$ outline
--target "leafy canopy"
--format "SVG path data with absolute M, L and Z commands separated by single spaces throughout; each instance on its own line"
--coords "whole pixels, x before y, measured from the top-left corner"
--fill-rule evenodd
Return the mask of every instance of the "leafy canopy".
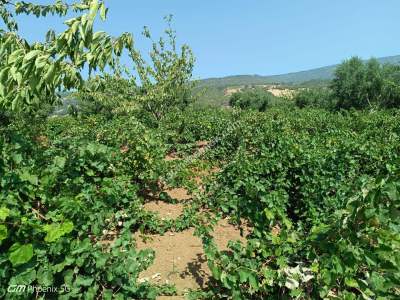
M 251 109 L 261 111 L 265 111 L 270 103 L 275 97 L 271 93 L 266 91 L 261 88 L 246 88 L 243 90 L 233 94 L 230 98 L 229 103 L 231 106 L 236 107 L 243 109 Z
M 27 111 L 35 109 L 44 103 L 55 103 L 59 98 L 57 92 L 66 89 L 80 89 L 84 83 L 81 73 L 87 66 L 90 73 L 95 70 L 104 71 L 107 66 L 114 68 L 124 49 L 133 50 L 133 40 L 131 34 L 125 33 L 118 37 L 113 37 L 102 31 L 94 32 L 94 22 L 99 15 L 102 20 L 106 20 L 107 10 L 104 1 L 94 0 L 84 0 L 71 4 L 67 4 L 60 0 L 51 5 L 42 5 L 25 2 L 1 0 L 0 5 L 0 15 L 6 27 L 0 30 L 0 110 Z M 38 17 L 44 17 L 50 14 L 63 17 L 70 12 L 74 13 L 75 17 L 65 21 L 66 29 L 57 35 L 52 29 L 47 32 L 46 41 L 30 43 L 18 33 L 18 24 L 14 17 L 19 14 L 34 15 Z
M 103 74 L 87 81 L 84 88 L 76 95 L 82 102 L 81 113 L 103 113 L 110 117 L 119 113 L 130 113 L 138 110 L 143 114 L 148 116 L 150 120 L 158 122 L 171 110 L 185 108 L 193 101 L 192 90 L 194 83 L 191 78 L 195 59 L 191 49 L 185 44 L 178 48 L 176 34 L 171 25 L 172 15 L 165 18 L 167 25 L 165 35 L 158 40 L 154 40 L 148 28 L 144 28 L 143 34 L 151 43 L 151 49 L 149 55 L 149 60 L 144 59 L 142 54 L 136 49 L 129 50 L 130 66 L 123 66 L 117 65 L 113 74 Z
M 342 109 L 347 109 L 352 108 L 359 109 L 370 108 L 375 106 L 388 107 L 400 107 L 400 67 L 392 65 L 382 65 L 375 59 L 371 59 L 365 63 L 359 57 L 354 57 L 340 64 L 335 72 L 335 76 L 331 84 L 332 91 L 337 99 L 337 108 Z

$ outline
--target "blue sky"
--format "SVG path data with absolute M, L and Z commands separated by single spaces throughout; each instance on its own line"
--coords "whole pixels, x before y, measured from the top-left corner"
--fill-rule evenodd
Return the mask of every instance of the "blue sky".
M 97 27 L 116 35 L 125 31 L 132 32 L 140 49 L 144 51 L 149 48 L 140 35 L 143 26 L 147 24 L 156 36 L 161 33 L 165 25 L 163 17 L 169 14 L 174 14 L 174 26 L 177 31 L 179 42 L 185 42 L 191 46 L 196 56 L 196 66 L 194 74 L 196 78 L 216 77 L 229 75 L 246 74 L 272 75 L 308 69 L 337 63 L 353 55 L 357 55 L 365 58 L 387 56 L 400 54 L 400 0 L 394 0 L 207 0 L 199 1 L 177 0 L 108 0 L 109 19 Z M 21 32 L 31 39 L 39 39 L 49 26 L 58 29 L 62 28 L 60 21 L 55 18 L 39 20 L 32 18 L 21 18 Z M 35 2 L 52 2 L 48 0 Z

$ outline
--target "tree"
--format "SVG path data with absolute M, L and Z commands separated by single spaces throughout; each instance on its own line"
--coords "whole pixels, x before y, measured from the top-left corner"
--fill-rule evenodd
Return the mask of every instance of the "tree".
M 307 89 L 302 89 L 297 92 L 292 99 L 295 103 L 297 107 L 302 108 L 308 107 L 319 108 L 327 108 L 325 109 L 331 108 L 333 102 L 332 99 L 332 95 L 331 91 L 327 88 L 305 88 Z
M 366 107 L 370 104 L 368 97 L 365 92 L 364 88 L 364 84 L 366 79 L 365 65 L 361 59 L 357 57 L 354 57 L 344 62 L 338 66 L 335 72 L 335 76 L 332 82 L 331 86 L 334 93 L 338 100 L 337 104 L 339 108 L 347 109 L 352 107 L 360 109 Z
M 157 41 L 153 40 L 148 27 L 144 28 L 143 35 L 152 41 L 152 47 L 149 54 L 150 60 L 145 60 L 140 52 L 135 49 L 130 50 L 131 65 L 123 66 L 117 65 L 113 74 L 104 74 L 87 81 L 84 87 L 77 95 L 82 102 L 81 108 L 86 112 L 103 113 L 110 116 L 115 113 L 127 113 L 135 110 L 145 114 L 151 122 L 161 120 L 166 113 L 174 109 L 183 109 L 193 101 L 192 90 L 195 83 L 191 80 L 194 63 L 194 57 L 191 50 L 187 45 L 183 45 L 179 50 L 176 43 L 176 35 L 171 26 L 172 16 L 165 17 L 168 25 L 165 31 L 166 37 L 162 37 Z
M 400 66 L 387 64 L 383 66 L 383 84 L 381 106 L 388 108 L 400 108 Z
M 165 31 L 166 39 L 161 37 L 157 42 L 153 40 L 148 27 L 144 28 L 143 35 L 152 41 L 152 49 L 150 53 L 150 63 L 146 62 L 138 51 L 135 50 L 131 51 L 131 55 L 132 61 L 138 73 L 140 81 L 140 92 L 137 99 L 144 110 L 149 113 L 157 121 L 161 120 L 168 111 L 174 108 L 185 108 L 192 100 L 191 93 L 194 83 L 191 79 L 195 60 L 191 49 L 185 44 L 178 50 L 175 31 L 171 27 L 172 16 L 167 16 L 166 19 L 168 27 Z
M 230 97 L 229 104 L 233 107 L 237 107 L 243 109 L 251 109 L 261 111 L 265 111 L 269 105 L 271 101 L 275 98 L 271 93 L 259 88 L 249 88 L 235 93 Z
M 337 100 L 337 108 L 344 109 L 354 108 L 357 109 L 363 109 L 376 106 L 385 107 L 400 107 L 400 67 L 391 65 L 382 65 L 375 59 L 371 59 L 365 63 L 359 58 L 354 57 L 340 64 L 335 72 L 335 77 L 332 82 L 331 87 L 334 95 Z
M 139 89 L 134 79 L 132 78 L 125 78 L 118 74 L 105 74 L 96 76 L 86 81 L 83 87 L 79 92 L 73 95 L 79 99 L 79 108 L 76 113 L 91 114 L 102 114 L 109 118 L 111 118 L 116 112 L 128 112 L 128 104 L 135 105 L 134 101 Z
M 107 66 L 112 68 L 118 64 L 118 60 L 124 49 L 133 51 L 133 40 L 131 34 L 125 33 L 119 37 L 113 37 L 102 31 L 94 32 L 93 24 L 98 15 L 102 20 L 106 20 L 107 10 L 103 1 L 95 0 L 84 0 L 71 4 L 67 4 L 60 0 L 51 5 L 42 5 L 24 2 L 19 2 L 11 0 L 0 0 L 0 15 L 6 27 L 0 30 L 0 110 L 7 111 L 25 111 L 34 110 L 44 103 L 54 104 L 59 98 L 58 91 L 73 89 L 79 90 L 83 87 L 84 81 L 81 74 L 86 66 L 89 70 L 89 75 L 96 70 L 104 71 Z M 38 42 L 30 43 L 18 34 L 18 25 L 14 17 L 19 14 L 34 15 L 38 17 L 44 17 L 50 14 L 63 17 L 69 12 L 73 12 L 76 16 L 64 22 L 68 29 L 57 35 L 52 29 L 48 31 L 45 42 Z
M 93 112 L 97 113 L 101 112 L 111 116 L 111 112 L 125 113 L 139 109 L 146 117 L 150 116 L 149 120 L 158 122 L 170 111 L 176 109 L 183 109 L 193 101 L 192 90 L 194 83 L 191 79 L 194 62 L 194 57 L 190 48 L 184 44 L 179 50 L 176 41 L 176 35 L 171 26 L 172 16 L 165 17 L 168 25 L 165 31 L 166 37 L 161 37 L 158 41 L 154 41 L 148 28 L 144 28 L 143 35 L 153 43 L 149 54 L 150 60 L 145 60 L 140 52 L 135 49 L 130 50 L 131 65 L 122 67 L 118 65 L 115 69 L 113 74 L 99 76 L 87 82 L 84 89 L 77 95 L 80 99 L 85 108 L 89 108 Z

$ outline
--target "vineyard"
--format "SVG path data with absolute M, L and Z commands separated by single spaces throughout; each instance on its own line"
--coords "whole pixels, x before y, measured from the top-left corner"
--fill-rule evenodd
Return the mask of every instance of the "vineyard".
M 333 114 L 318 110 L 294 111 L 270 111 L 266 113 L 227 110 L 192 110 L 168 115 L 158 128 L 148 128 L 134 117 L 119 117 L 109 121 L 100 116 L 78 119 L 71 117 L 54 118 L 33 126 L 22 121 L 1 130 L 1 295 L 13 298 L 7 292 L 8 285 L 40 283 L 45 286 L 69 286 L 69 293 L 61 293 L 60 298 L 123 298 L 154 299 L 157 295 L 172 295 L 179 292 L 174 285 L 173 263 L 167 265 L 168 274 L 155 272 L 147 277 L 142 275 L 157 257 L 142 238 L 167 240 L 184 233 L 188 239 L 192 234 L 201 239 L 206 261 L 204 280 L 208 281 L 201 291 L 192 290 L 191 297 L 209 299 L 211 298 L 258 299 L 267 298 L 371 298 L 394 299 L 399 296 L 399 229 L 398 207 L 400 184 L 399 179 L 400 127 L 398 112 Z M 222 220 L 230 232 L 225 233 L 234 240 L 218 246 L 213 236 Z M 178 258 L 186 245 L 170 248 Z M 180 211 L 172 216 L 164 211 L 175 206 Z M 163 282 L 152 279 L 151 275 L 163 276 Z M 158 214 L 152 207 L 162 207 Z M 179 199 L 183 189 L 187 194 Z
M 8 29 L 0 32 L 0 299 L 7 299 L 393 299 L 400 299 L 400 102 L 397 67 L 377 65 L 373 60 L 366 65 L 354 58 L 340 66 L 331 87 L 314 90 L 303 89 L 291 99 L 278 97 L 261 90 L 249 88 L 232 95 L 229 107 L 207 107 L 197 104 L 191 92 L 195 84 L 191 78 L 195 58 L 186 44 L 179 48 L 168 17 L 166 37 L 152 43 L 149 62 L 137 51 L 129 34 L 113 37 L 93 29 L 95 17 L 105 20 L 108 10 L 102 1 L 81 1 L 71 6 L 58 1 L 53 5 L 38 5 L 24 2 L 0 1 L 0 14 Z M 65 22 L 67 29 L 58 35 L 50 31 L 46 42 L 31 44 L 18 35 L 14 14 L 55 15 L 64 16 L 72 11 L 78 16 Z M 124 51 L 128 54 L 140 80 L 130 73 L 124 75 L 119 59 Z M 56 115 L 62 92 L 75 100 L 64 115 Z M 355 80 L 348 82 L 351 72 L 364 75 L 365 86 Z M 88 66 L 94 73 L 86 79 L 82 74 Z M 144 36 L 152 40 L 150 31 L 145 27 Z

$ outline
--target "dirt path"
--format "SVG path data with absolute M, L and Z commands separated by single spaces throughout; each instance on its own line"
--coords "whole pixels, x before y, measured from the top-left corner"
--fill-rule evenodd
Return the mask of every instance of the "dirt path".
M 150 248 L 154 250 L 156 257 L 154 263 L 146 270 L 140 274 L 140 280 L 163 284 L 175 284 L 179 295 L 181 295 L 190 289 L 201 289 L 206 287 L 211 277 L 211 273 L 207 265 L 201 241 L 198 237 L 194 236 L 194 229 L 190 228 L 181 232 L 168 232 L 164 235 L 148 235 L 143 238 L 137 236 L 137 246 L 139 250 Z M 213 234 L 216 243 L 221 250 L 227 249 L 227 244 L 229 240 L 240 240 L 244 241 L 244 238 L 240 236 L 240 231 L 225 220 L 221 220 L 216 227 Z
M 158 284 L 175 284 L 179 296 L 166 297 L 165 295 L 157 299 L 184 299 L 184 295 L 190 290 L 205 289 L 211 278 L 211 273 L 208 267 L 201 240 L 194 235 L 194 228 L 190 228 L 180 232 L 168 232 L 163 235 L 158 234 L 142 236 L 137 233 L 135 237 L 137 244 L 139 250 L 150 248 L 155 251 L 155 261 L 149 268 L 140 274 L 139 279 L 141 282 L 147 281 Z M 169 196 L 176 200 L 176 204 L 167 203 L 159 200 L 149 202 L 145 204 L 145 209 L 154 212 L 158 213 L 161 218 L 167 219 L 175 219 L 181 215 L 183 210 L 184 202 L 192 198 L 186 189 L 182 188 L 178 188 L 165 191 Z M 228 240 L 238 240 L 245 241 L 245 238 L 240 235 L 240 230 L 227 222 L 229 221 L 223 218 L 215 227 L 213 235 L 220 250 L 227 249 Z M 200 188 L 201 182 L 200 176 L 196 181 Z M 169 156 L 166 160 L 171 160 Z

